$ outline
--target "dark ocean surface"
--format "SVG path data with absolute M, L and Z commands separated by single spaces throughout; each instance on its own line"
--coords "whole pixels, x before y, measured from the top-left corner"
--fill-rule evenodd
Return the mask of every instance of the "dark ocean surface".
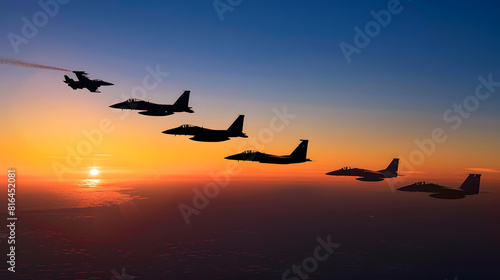
M 193 180 L 184 182 L 140 181 L 131 183 L 79 182 L 56 188 L 32 186 L 24 192 L 18 188 L 17 199 L 16 245 L 16 273 L 7 271 L 6 255 L 8 251 L 6 227 L 1 230 L 0 247 L 3 262 L 0 272 L 0 279 L 437 279 L 500 279 L 500 237 L 499 186 L 481 185 L 482 193 L 457 200 L 440 200 L 421 193 L 393 192 L 385 182 L 373 183 L 336 181 L 311 183 L 306 182 L 254 181 L 233 180 L 224 188 L 212 187 L 210 197 L 199 198 L 207 182 Z M 187 225 L 179 207 L 193 210 Z M 337 244 L 326 250 L 320 240 Z M 290 269 L 294 265 L 301 265 L 298 274 Z M 7 215 L 2 208 L 2 218 Z

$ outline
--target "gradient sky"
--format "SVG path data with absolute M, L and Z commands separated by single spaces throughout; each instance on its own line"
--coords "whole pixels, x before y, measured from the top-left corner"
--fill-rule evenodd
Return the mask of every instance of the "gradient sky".
M 8 38 L 10 31 L 22 36 L 23 16 L 32 21 L 34 14 L 43 9 L 34 1 L 0 2 L 0 56 L 69 69 L 87 71 L 91 77 L 113 82 L 114 86 L 101 88 L 102 94 L 94 95 L 85 90 L 74 91 L 62 82 L 64 72 L 0 65 L 0 93 L 4 104 L 0 121 L 2 128 L 1 165 L 37 179 L 58 180 L 53 168 L 54 162 L 65 163 L 68 148 L 73 149 L 86 139 L 82 132 L 98 129 L 101 120 L 109 120 L 113 127 L 83 160 L 63 175 L 63 179 L 86 177 L 91 166 L 100 168 L 102 177 L 111 179 L 176 178 L 184 176 L 206 178 L 209 173 L 223 171 L 228 163 L 224 156 L 240 152 L 245 138 L 219 143 L 202 143 L 191 141 L 187 137 L 164 135 L 161 131 L 187 123 L 218 129 L 226 129 L 239 114 L 245 114 L 244 132 L 257 139 L 259 146 L 246 143 L 245 148 L 276 154 L 289 154 L 298 144 L 300 139 L 310 139 L 308 156 L 313 162 L 286 166 L 241 163 L 241 178 L 251 179 L 272 177 L 281 180 L 343 180 L 328 177 L 323 174 L 346 165 L 382 170 L 393 157 L 401 157 L 401 171 L 416 170 L 409 181 L 432 178 L 460 183 L 467 173 L 481 171 L 485 182 L 500 182 L 500 87 L 454 130 L 450 127 L 455 123 L 443 121 L 443 113 L 473 94 L 481 76 L 500 81 L 500 45 L 498 7 L 497 1 L 401 1 L 402 12 L 392 16 L 390 23 L 348 63 L 339 47 L 341 41 L 353 45 L 356 25 L 362 29 L 373 19 L 369 11 L 387 9 L 387 1 L 357 1 L 337 3 L 333 1 L 245 1 L 224 14 L 221 21 L 211 1 L 180 1 L 72 1 L 59 7 L 59 11 L 15 52 Z M 170 74 L 143 98 L 152 102 L 172 104 L 184 90 L 191 90 L 191 104 L 196 114 L 180 113 L 166 117 L 151 117 L 110 109 L 109 105 L 127 99 L 148 73 L 146 68 L 157 68 Z M 449 138 L 419 164 L 411 160 L 411 153 L 418 149 L 414 141 L 430 137 L 434 128 L 442 128 Z M 295 116 L 285 128 L 268 139 L 258 138 L 274 116 L 273 109 L 284 110 Z

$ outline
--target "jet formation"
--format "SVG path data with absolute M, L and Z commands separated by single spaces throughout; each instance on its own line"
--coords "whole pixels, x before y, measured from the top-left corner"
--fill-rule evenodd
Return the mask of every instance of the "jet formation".
M 285 164 L 300 163 L 312 160 L 306 158 L 308 142 L 308 140 L 301 140 L 301 142 L 296 148 L 290 155 L 283 155 L 281 156 L 268 154 L 256 151 L 248 150 L 238 154 L 232 155 L 225 157 L 225 159 L 241 161 L 254 161 L 262 163 L 279 164 Z
M 172 105 L 162 104 L 156 104 L 151 102 L 145 101 L 138 99 L 129 99 L 123 102 L 112 105 L 108 107 L 119 109 L 140 110 L 139 114 L 150 116 L 165 116 L 174 114 L 176 112 L 183 112 L 194 113 L 194 111 L 188 106 L 190 91 L 186 90 Z
M 243 131 L 244 115 L 239 115 L 235 121 L 225 130 L 218 130 L 185 124 L 178 127 L 163 131 L 164 134 L 177 135 L 191 135 L 190 140 L 204 142 L 219 142 L 226 141 L 233 137 L 240 137 L 245 138 L 249 137 Z M 458 199 L 463 198 L 467 195 L 473 195 L 479 193 L 480 174 L 470 174 L 459 188 L 451 188 L 432 183 L 418 182 L 411 185 L 399 188 L 398 191 L 421 192 L 429 192 L 431 197 L 445 199 Z M 139 110 L 139 114 L 150 116 L 166 116 L 171 115 L 177 112 L 182 112 L 195 113 L 188 105 L 189 101 L 190 91 L 186 90 L 173 104 L 158 104 L 138 99 L 129 99 L 123 102 L 114 104 L 108 107 L 119 109 Z M 288 164 L 299 163 L 310 161 L 307 157 L 308 140 L 301 140 L 301 142 L 291 154 L 287 155 L 274 155 L 256 151 L 248 150 L 241 153 L 228 156 L 225 159 L 241 161 L 253 161 L 261 163 L 278 164 Z M 387 178 L 395 178 L 403 175 L 398 175 L 399 158 L 394 158 L 388 166 L 384 169 L 376 171 L 366 169 L 346 167 L 326 173 L 326 175 L 337 176 L 356 176 L 356 180 L 363 181 L 374 182 L 381 181 Z M 72 71 L 77 76 L 78 81 L 73 80 L 66 75 L 64 82 L 74 90 L 86 88 L 91 92 L 98 92 L 99 86 L 108 86 L 114 84 L 97 79 L 92 80 L 88 78 L 88 74 L 83 71 Z
M 480 182 L 480 178 L 481 174 L 469 174 L 466 179 L 459 188 L 454 188 L 438 185 L 438 184 L 422 182 L 418 182 L 411 185 L 405 186 L 397 189 L 398 191 L 417 192 L 425 192 L 433 194 L 428 195 L 434 198 L 445 199 L 458 199 L 465 198 L 466 195 L 474 195 L 479 193 Z
M 398 172 L 399 158 L 394 158 L 391 162 L 386 169 L 375 171 L 365 169 L 357 168 L 346 167 L 333 171 L 326 173 L 326 175 L 339 176 L 357 176 L 356 180 L 363 181 L 368 181 L 372 182 L 381 181 L 387 178 L 394 178 L 398 176 L 397 170 Z
M 216 142 L 227 141 L 231 137 L 240 137 L 247 138 L 248 136 L 242 132 L 243 127 L 244 115 L 239 115 L 235 121 L 230 125 L 228 129 L 224 130 L 217 130 L 209 129 L 197 126 L 193 126 L 188 124 L 184 124 L 176 128 L 171 129 L 163 131 L 162 133 L 174 135 L 191 135 L 194 137 L 188 138 L 194 141 L 209 142 Z
M 65 79 L 64 82 L 69 86 L 75 90 L 80 89 L 86 88 L 91 92 L 101 93 L 97 89 L 101 86 L 105 86 L 114 85 L 111 83 L 107 82 L 97 79 L 92 80 L 88 78 L 88 74 L 86 72 L 82 71 L 73 71 L 78 79 L 78 81 L 76 81 L 70 78 L 66 75 L 64 75 Z

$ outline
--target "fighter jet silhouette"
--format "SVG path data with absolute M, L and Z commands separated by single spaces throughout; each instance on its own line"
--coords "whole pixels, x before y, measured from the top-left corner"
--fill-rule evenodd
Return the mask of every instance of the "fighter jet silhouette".
M 168 134 L 179 135 L 194 135 L 190 139 L 195 141 L 210 142 L 219 142 L 229 140 L 229 137 L 240 137 L 247 138 L 248 136 L 242 132 L 244 117 L 244 115 L 239 115 L 235 121 L 231 125 L 227 130 L 214 130 L 192 125 L 185 124 L 175 128 L 163 131 L 162 133 Z
M 393 178 L 398 176 L 397 172 L 398 170 L 399 158 L 394 158 L 391 162 L 386 169 L 384 169 L 377 171 L 373 171 L 365 169 L 347 167 L 327 173 L 325 175 L 345 176 L 356 176 L 361 177 L 355 180 L 364 181 L 381 181 L 385 178 Z
M 418 182 L 411 185 L 406 186 L 396 189 L 400 191 L 419 192 L 428 192 L 434 194 L 428 195 L 434 198 L 447 199 L 458 199 L 465 198 L 466 195 L 474 195 L 479 193 L 480 182 L 480 178 L 481 174 L 469 174 L 466 179 L 459 188 L 453 188 L 442 186 L 437 184 L 422 182 Z
M 108 107 L 120 109 L 140 110 L 143 112 L 138 112 L 139 114 L 151 116 L 165 116 L 174 114 L 176 112 L 183 112 L 194 113 L 194 111 L 188 106 L 190 91 L 185 91 L 177 100 L 173 105 L 161 104 L 157 104 L 137 99 L 129 99 L 123 102 L 112 105 Z
M 67 76 L 68 75 L 64 75 L 65 79 L 64 82 L 69 86 L 75 90 L 77 89 L 81 89 L 86 88 L 91 92 L 95 92 L 99 93 L 101 92 L 96 90 L 101 86 L 104 86 L 113 85 L 112 83 L 106 82 L 98 79 L 92 80 L 88 78 L 88 74 L 86 72 L 82 71 L 73 71 L 76 75 L 79 81 L 75 81 Z
M 225 157 L 225 159 L 235 160 L 250 161 L 256 161 L 261 163 L 284 164 L 299 163 L 309 161 L 306 157 L 307 152 L 308 140 L 301 140 L 301 142 L 293 152 L 289 155 L 278 156 L 255 151 L 248 150 L 241 153 Z

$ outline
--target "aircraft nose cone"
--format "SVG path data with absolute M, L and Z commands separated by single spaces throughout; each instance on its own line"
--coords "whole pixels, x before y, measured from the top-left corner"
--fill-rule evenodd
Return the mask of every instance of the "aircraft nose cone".
M 174 132 L 175 129 L 169 129 L 164 131 L 161 133 L 168 134 L 174 134 L 175 130 Z
M 327 175 L 338 175 L 339 174 L 339 170 L 334 170 L 336 171 L 332 171 L 325 174 Z
M 403 186 L 405 187 L 401 187 L 396 190 L 402 191 L 406 191 L 410 189 L 410 186 Z
M 112 108 L 121 108 L 121 103 L 117 103 L 117 104 L 110 105 L 109 107 Z

